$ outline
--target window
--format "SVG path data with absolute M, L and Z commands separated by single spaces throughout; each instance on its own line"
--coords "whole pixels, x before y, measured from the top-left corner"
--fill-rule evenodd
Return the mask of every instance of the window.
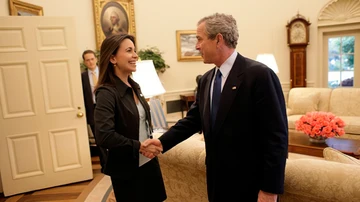
M 343 87 L 347 86 L 348 87 L 353 87 L 354 73 L 354 52 L 355 36 L 342 36 L 338 37 L 329 37 L 328 40 L 328 87 L 330 88 Z
M 360 49 L 358 48 L 360 44 L 360 33 L 356 31 L 352 32 L 346 31 L 344 32 L 329 32 L 325 34 L 324 39 L 323 46 L 324 44 L 323 50 L 325 59 L 323 64 L 326 69 L 324 76 L 328 78 L 324 78 L 327 82 L 327 87 L 331 88 L 346 87 L 360 87 L 360 66 L 359 68 L 360 61 L 357 61 L 360 56 Z
M 360 5 L 358 1 L 346 0 L 330 0 L 320 11 L 317 19 L 318 35 L 318 58 L 319 66 L 317 86 L 334 88 L 343 87 L 353 87 L 360 88 L 360 16 L 354 13 L 360 10 Z

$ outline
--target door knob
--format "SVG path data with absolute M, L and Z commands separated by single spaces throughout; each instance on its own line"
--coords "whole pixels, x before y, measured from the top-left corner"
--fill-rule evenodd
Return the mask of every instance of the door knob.
M 82 112 L 78 112 L 77 114 L 77 118 L 78 117 L 80 118 L 84 116 L 84 113 Z

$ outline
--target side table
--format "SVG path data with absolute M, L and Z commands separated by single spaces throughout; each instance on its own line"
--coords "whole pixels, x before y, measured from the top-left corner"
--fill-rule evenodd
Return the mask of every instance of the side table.
M 189 106 L 195 101 L 195 98 L 194 93 L 188 94 L 182 94 L 180 95 L 181 107 L 182 119 L 184 116 L 184 110 L 188 111 L 189 110 Z

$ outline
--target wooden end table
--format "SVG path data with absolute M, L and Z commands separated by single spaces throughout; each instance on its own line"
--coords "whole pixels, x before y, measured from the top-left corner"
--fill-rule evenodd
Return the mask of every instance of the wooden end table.
M 290 152 L 308 155 L 312 156 L 323 157 L 323 149 L 327 147 L 331 147 L 342 152 L 343 153 L 354 157 L 360 159 L 360 140 L 354 139 L 332 138 L 328 138 L 325 143 L 313 143 L 309 141 L 309 137 L 301 132 L 295 131 L 289 131 L 289 140 L 288 151 Z
M 189 110 L 189 106 L 195 101 L 195 98 L 194 93 L 190 93 L 192 94 L 182 94 L 180 95 L 181 107 L 182 119 L 184 116 L 184 110 L 188 111 Z

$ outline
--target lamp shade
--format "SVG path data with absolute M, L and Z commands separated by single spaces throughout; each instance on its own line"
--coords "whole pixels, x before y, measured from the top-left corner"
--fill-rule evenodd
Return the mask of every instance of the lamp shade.
M 151 97 L 163 94 L 166 92 L 163 86 L 162 85 L 155 68 L 152 60 L 144 60 L 140 61 L 136 61 L 136 70 L 132 75 L 134 80 L 140 85 L 141 89 L 142 92 L 145 98 L 151 98 Z
M 279 73 L 279 71 L 275 58 L 273 54 L 258 54 L 256 60 L 256 61 L 260 62 L 264 64 L 274 71 L 275 73 Z

